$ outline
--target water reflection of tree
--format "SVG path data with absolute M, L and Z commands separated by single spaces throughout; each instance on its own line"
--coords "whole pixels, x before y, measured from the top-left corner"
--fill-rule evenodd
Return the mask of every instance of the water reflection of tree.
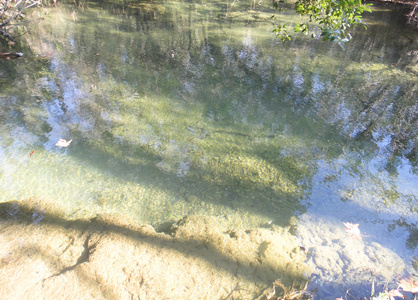
M 393 43 L 388 35 L 379 38 L 375 26 L 371 26 L 365 35 L 360 32 L 345 54 L 331 47 L 336 61 L 330 61 L 320 53 L 325 48 L 314 41 L 295 41 L 294 45 L 284 47 L 286 62 L 280 57 L 274 57 L 268 45 L 261 50 L 260 45 L 251 44 L 251 33 L 248 41 L 234 47 L 223 45 L 219 36 L 210 34 L 213 25 L 202 26 L 200 22 L 202 16 L 178 14 L 163 18 L 164 13 L 155 6 L 147 9 L 157 16 L 152 23 L 161 29 L 158 37 L 148 30 L 143 14 L 144 9 L 141 1 L 125 8 L 125 25 L 120 27 L 127 31 L 137 30 L 137 40 L 129 41 L 116 34 L 105 38 L 116 47 L 117 56 L 111 56 L 99 51 L 98 45 L 102 42 L 103 35 L 98 31 L 92 34 L 97 43 L 85 43 L 92 35 L 87 28 L 81 27 L 76 35 L 84 47 L 92 49 L 70 59 L 89 61 L 94 59 L 117 77 L 132 83 L 139 76 L 130 66 L 139 62 L 146 71 L 149 78 L 141 78 L 141 85 L 153 90 L 168 82 L 161 82 L 159 70 L 168 66 L 179 69 L 178 73 L 183 79 L 173 79 L 172 86 L 177 85 L 178 95 L 185 98 L 212 99 L 212 104 L 219 107 L 219 119 L 230 107 L 227 100 L 231 90 L 238 91 L 244 105 L 245 100 L 251 106 L 256 98 L 262 98 L 264 105 L 285 105 L 300 113 L 314 113 L 332 126 L 338 125 L 348 137 L 370 139 L 373 134 L 385 135 L 391 138 L 389 151 L 393 156 L 404 155 L 415 161 L 417 143 L 416 120 L 416 55 L 413 51 L 415 45 L 408 45 L 408 37 L 400 36 L 397 42 Z M 347 57 L 360 59 L 358 67 L 353 63 L 347 66 L 339 66 L 339 61 Z M 114 1 L 108 8 L 109 14 L 121 14 L 121 6 Z M 203 86 L 203 81 L 207 88 L 202 90 L 199 95 L 193 95 L 193 86 Z M 381 60 L 393 60 L 392 65 L 378 65 L 378 54 Z M 374 79 L 379 72 L 385 75 L 381 80 Z M 371 68 L 367 67 L 368 62 L 376 65 Z M 385 50 L 382 54 L 377 53 L 380 48 Z M 176 31 L 175 37 L 169 31 Z M 317 48 L 312 48 L 310 44 L 315 44 Z M 367 49 L 374 49 L 369 54 Z M 367 78 L 373 78 L 373 82 Z
M 393 123 L 393 153 L 409 148 L 410 153 L 417 147 L 407 142 L 417 135 L 413 131 L 413 125 L 416 120 L 415 109 L 416 104 L 412 99 L 416 99 L 415 88 L 410 85 L 414 83 L 415 75 L 412 75 L 409 82 L 400 82 L 398 78 L 404 74 L 392 73 L 383 87 L 380 81 L 373 85 L 361 84 L 359 89 L 359 82 L 355 84 L 347 83 L 353 74 L 341 72 L 337 73 L 333 70 L 331 75 L 338 79 L 332 83 L 334 87 L 354 86 L 353 91 L 359 91 L 355 98 L 362 101 L 353 111 L 351 121 L 352 134 L 355 130 L 354 135 L 366 132 L 365 128 L 376 128 L 383 120 L 383 114 L 387 120 L 390 113 L 394 118 L 383 123 Z M 269 78 L 269 82 L 263 79 L 263 86 L 269 85 L 263 90 L 257 90 L 251 88 L 253 94 L 265 93 L 268 88 L 272 91 L 279 89 L 281 93 L 287 93 L 296 97 L 295 105 L 305 103 L 312 94 L 316 93 L 316 107 L 324 107 L 330 105 L 329 97 L 334 102 L 338 102 L 338 99 L 327 94 L 333 93 L 336 89 L 328 89 L 319 94 L 313 90 L 315 84 L 311 78 L 306 78 L 306 85 L 295 92 L 291 85 L 295 83 L 286 79 L 286 72 L 290 71 L 290 65 L 281 70 L 275 69 L 274 64 L 278 65 L 276 59 L 264 54 L 256 49 L 246 49 L 244 44 L 243 50 L 229 49 L 229 54 L 223 58 L 224 62 L 218 62 L 219 65 L 224 64 L 224 74 L 216 74 L 229 81 L 221 93 L 227 91 L 230 86 L 237 85 L 237 77 L 244 77 L 248 84 L 253 84 L 260 81 L 258 77 Z M 211 46 L 208 48 L 207 33 L 202 27 L 202 38 L 197 38 L 196 34 L 190 35 L 191 31 L 187 26 L 197 21 L 190 19 L 186 25 L 178 26 L 179 20 L 174 20 L 172 25 L 167 25 L 168 21 L 164 21 L 164 27 L 175 28 L 189 35 L 181 35 L 183 40 L 174 39 L 169 37 L 158 38 L 146 37 L 146 41 L 138 45 L 140 50 L 125 47 L 124 42 L 116 38 L 114 41 L 116 45 L 120 45 L 118 52 L 126 51 L 121 56 L 141 58 L 152 62 L 148 67 L 159 69 L 158 63 L 162 66 L 172 65 L 174 68 L 185 64 L 186 59 L 190 65 L 185 66 L 185 71 L 191 78 L 198 77 L 196 81 L 207 75 L 196 72 L 202 62 L 193 62 L 196 58 L 200 59 L 203 55 L 210 61 L 210 55 L 218 55 L 222 50 L 218 42 L 209 37 Z M 406 66 L 413 67 L 416 62 L 416 55 L 405 50 L 404 56 L 399 61 Z M 397 95 L 391 95 L 398 99 L 402 98 L 406 100 L 394 105 L 384 100 L 394 89 L 397 89 Z M 111 65 L 116 73 L 122 73 L 122 68 L 126 67 L 126 62 L 115 63 Z M 350 48 L 348 52 L 358 56 L 358 42 L 357 45 Z M 299 68 L 302 73 L 312 72 L 303 66 Z M 84 55 L 94 56 L 98 51 L 93 48 L 91 52 Z M 82 30 L 79 38 L 84 39 L 91 37 L 88 33 L 84 38 Z M 278 86 L 273 80 L 285 78 Z M 392 111 L 385 113 L 384 109 L 392 105 Z M 133 29 L 131 24 L 127 24 L 127 30 Z M 111 7 L 111 12 L 115 11 L 115 3 Z M 243 52 L 243 56 L 235 55 L 239 51 Z M 122 67 L 118 70 L 114 67 L 118 65 Z M 265 69 L 266 65 L 270 66 L 270 70 Z M 190 50 L 190 43 L 195 45 Z M 254 59 L 257 61 L 250 61 L 250 56 Z M 368 76 L 363 69 L 364 77 Z M 368 40 L 363 46 L 368 46 Z M 322 82 L 322 84 L 329 84 L 329 82 Z M 371 93 L 371 97 L 364 96 Z M 291 56 L 290 61 L 296 58 Z M 283 67 L 280 61 L 278 66 Z M 216 90 L 211 87 L 207 90 Z M 319 71 L 318 75 L 324 77 Z M 140 31 L 145 31 L 135 26 Z M 187 43 L 189 47 L 183 47 Z M 246 88 L 239 84 L 240 88 Z M 244 96 L 248 96 L 248 90 Z M 321 116 L 326 118 L 325 113 Z M 396 83 L 401 86 L 397 88 Z M 143 18 L 136 18 L 137 21 Z M 198 49 L 203 45 L 203 49 Z M 102 56 L 99 61 L 103 61 Z M 335 107 L 342 104 L 338 103 Z
M 144 96 L 156 96 L 170 100 L 155 109 L 162 114 L 175 106 L 201 105 L 211 125 L 207 128 L 189 127 L 184 119 L 162 120 L 166 128 L 148 116 L 143 118 L 156 134 L 165 134 L 166 141 L 164 147 L 169 147 L 170 136 L 177 134 L 189 135 L 195 143 L 200 135 L 236 144 L 239 136 L 248 136 L 249 150 L 242 144 L 247 159 L 236 159 L 240 151 L 233 152 L 232 162 L 261 161 L 260 166 L 271 165 L 295 171 L 287 173 L 285 179 L 298 186 L 303 179 L 308 186 L 316 167 L 309 166 L 305 169 L 293 161 L 301 156 L 305 162 L 320 158 L 332 159 L 340 156 L 346 147 L 355 152 L 362 152 L 371 157 L 379 150 L 375 142 L 389 135 L 394 146 L 382 154 L 399 158 L 406 153 L 413 163 L 417 144 L 403 142 L 416 136 L 416 108 L 416 74 L 413 59 L 403 67 L 389 64 L 387 57 L 394 53 L 408 60 L 411 48 L 404 42 L 404 47 L 398 50 L 399 42 L 393 43 L 388 36 L 380 37 L 370 29 L 343 52 L 338 48 L 325 46 L 317 41 L 299 39 L 288 45 L 276 44 L 253 29 L 240 29 L 240 33 L 225 42 L 222 26 L 210 22 L 206 15 L 178 14 L 152 19 L 153 27 L 140 15 L 122 14 L 120 20 L 114 21 L 114 13 L 121 14 L 113 7 L 107 11 L 86 8 L 84 17 L 81 13 L 77 22 L 56 21 L 54 29 L 41 26 L 38 32 L 45 37 L 54 34 L 55 45 L 40 41 L 37 36 L 28 37 L 28 41 L 41 57 L 52 51 L 55 58 L 64 61 L 84 82 L 91 101 L 83 101 L 78 113 L 88 118 L 95 127 L 96 134 L 86 133 L 92 140 L 115 136 L 108 120 L 98 120 L 107 114 L 106 110 L 126 105 L 137 118 L 150 108 L 144 107 L 142 112 L 128 101 L 138 101 Z M 162 159 L 169 164 L 173 158 L 168 151 L 155 147 L 145 138 L 133 141 L 131 147 L 111 145 L 121 161 L 134 161 L 139 147 L 153 155 L 154 162 Z M 220 172 L 214 170 L 212 180 L 237 178 L 236 185 L 245 184 L 233 170 Z M 271 142 L 280 140 L 280 135 L 290 135 L 305 142 L 289 146 Z M 254 186 L 255 194 L 264 184 L 256 183 L 242 186 L 240 197 L 251 190 L 248 185 Z M 34 76 L 56 77 L 49 67 Z M 102 20 L 110 20 L 120 30 L 109 33 L 108 23 Z M 173 145 L 183 151 L 190 151 L 191 147 Z M 258 147 L 250 144 L 256 139 L 262 140 Z M 124 143 L 131 141 L 129 134 L 124 134 Z M 107 145 L 97 143 L 97 149 Z M 222 128 L 227 132 L 219 133 L 218 128 Z M 37 84 L 28 84 L 33 90 Z M 197 169 L 196 176 L 203 176 Z M 226 187 L 219 185 L 219 192 Z M 272 196 L 279 195 L 272 189 Z M 248 182 L 254 181 L 249 174 Z M 341 62 L 349 57 L 347 64 Z M 137 96 L 131 97 L 134 90 Z

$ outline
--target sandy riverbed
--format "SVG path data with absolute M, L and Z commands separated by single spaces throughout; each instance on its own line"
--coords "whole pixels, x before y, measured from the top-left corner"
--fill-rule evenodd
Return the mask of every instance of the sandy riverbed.
M 287 287 L 303 285 L 304 279 L 310 275 L 306 260 L 306 255 L 299 247 L 294 236 L 285 228 L 276 227 L 247 230 L 240 228 L 228 228 L 226 219 L 211 217 L 187 216 L 173 224 L 162 224 L 157 230 L 149 225 L 139 224 L 120 215 L 99 215 L 91 219 L 66 220 L 56 204 L 30 199 L 21 203 L 13 202 L 0 204 L 0 299 L 7 299 L 253 299 L 262 298 L 272 291 L 272 285 L 275 281 Z M 283 289 L 277 286 L 275 291 L 280 294 Z

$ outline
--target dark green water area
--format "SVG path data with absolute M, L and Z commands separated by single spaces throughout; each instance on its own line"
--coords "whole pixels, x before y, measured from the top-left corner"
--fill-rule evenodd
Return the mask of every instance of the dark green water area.
M 274 12 L 270 2 L 230 1 L 142 1 L 60 1 L 58 8 L 44 8 L 31 12 L 31 18 L 43 17 L 12 48 L 4 43 L 0 45 L 2 52 L 16 51 L 25 53 L 23 58 L 0 62 L 0 202 L 32 198 L 61 203 L 69 220 L 105 212 L 118 212 L 154 227 L 190 214 L 223 217 L 234 227 L 249 228 L 288 225 L 308 253 L 306 262 L 312 269 L 309 287 L 319 298 L 342 297 L 349 288 L 352 297 L 370 295 L 372 281 L 377 288 L 396 287 L 396 274 L 417 272 L 418 214 L 418 32 L 405 24 L 403 8 L 374 5 L 372 13 L 364 16 L 369 29 L 359 27 L 353 30 L 354 39 L 343 48 L 335 44 L 297 35 L 292 41 L 283 43 L 273 36 L 271 16 Z M 351 238 L 344 230 L 344 223 L 359 224 L 361 239 Z M 299 19 L 293 15 L 277 15 L 280 20 L 292 23 Z M 56 147 L 58 139 L 73 140 L 68 147 Z

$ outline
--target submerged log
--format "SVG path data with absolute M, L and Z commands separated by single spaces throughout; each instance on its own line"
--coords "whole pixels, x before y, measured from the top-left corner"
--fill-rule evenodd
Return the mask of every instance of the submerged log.
M 17 52 L 15 53 L 0 53 L 0 59 L 14 59 L 18 58 L 23 57 L 23 53 Z

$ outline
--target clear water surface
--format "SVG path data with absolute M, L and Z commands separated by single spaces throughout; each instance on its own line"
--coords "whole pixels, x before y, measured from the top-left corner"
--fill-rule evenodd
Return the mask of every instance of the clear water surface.
M 417 165 L 418 73 L 417 32 L 405 26 L 401 9 L 374 7 L 374 14 L 364 16 L 369 29 L 355 28 L 353 41 L 343 50 L 338 45 L 298 36 L 292 42 L 282 43 L 271 34 L 271 3 L 252 2 L 134 1 L 124 5 L 121 1 L 104 2 L 86 1 L 78 5 L 61 3 L 58 9 L 38 10 L 35 15 L 45 17 L 19 42 L 25 55 L 21 60 L 0 61 L 0 202 L 33 198 L 60 203 L 68 218 L 91 217 L 100 212 L 120 212 L 140 221 L 157 226 L 189 214 L 222 216 L 236 227 L 292 226 L 302 246 L 308 250 L 307 261 L 312 267 L 310 288 L 322 299 L 342 297 L 349 288 L 353 297 L 368 295 L 372 281 L 383 289 L 387 283 L 394 285 L 397 273 L 417 271 L 418 172 Z M 358 223 L 362 240 L 349 238 L 342 222 Z M 59 139 L 72 139 L 71 146 L 64 148 L 55 145 Z M 295 16 L 283 15 L 282 20 L 295 21 Z

